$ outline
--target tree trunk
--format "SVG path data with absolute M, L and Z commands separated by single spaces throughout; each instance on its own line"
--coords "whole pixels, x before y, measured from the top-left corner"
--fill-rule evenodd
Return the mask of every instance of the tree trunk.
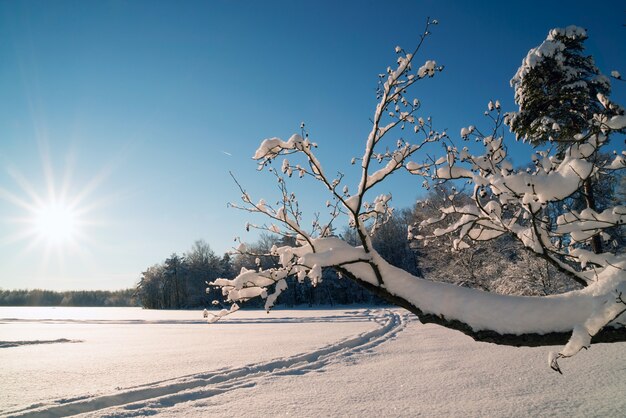
M 587 177 L 583 184 L 583 191 L 587 208 L 596 211 L 596 207 L 595 200 L 593 192 L 593 185 L 591 179 Z M 594 253 L 599 254 L 603 252 L 601 238 L 599 234 L 597 234 L 592 237 L 591 242 L 591 248 Z

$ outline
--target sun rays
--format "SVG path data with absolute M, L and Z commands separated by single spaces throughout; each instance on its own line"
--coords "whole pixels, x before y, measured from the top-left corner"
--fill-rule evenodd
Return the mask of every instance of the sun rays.
M 93 177 L 82 186 L 73 179 L 73 161 L 68 158 L 63 168 L 64 174 L 61 181 L 57 180 L 48 153 L 43 153 L 40 179 L 34 171 L 27 177 L 20 170 L 13 166 L 4 167 L 6 172 L 13 181 L 8 184 L 8 188 L 0 188 L 0 203 L 8 203 L 13 215 L 0 219 L 2 223 L 9 226 L 9 232 L 0 237 L 0 243 L 17 247 L 20 251 L 20 257 L 36 255 L 41 270 L 46 271 L 52 262 L 63 270 L 68 259 L 78 257 L 89 258 L 90 249 L 94 243 L 89 237 L 89 228 L 97 223 L 92 211 L 100 205 L 94 201 L 93 191 L 106 175 L 106 172 Z

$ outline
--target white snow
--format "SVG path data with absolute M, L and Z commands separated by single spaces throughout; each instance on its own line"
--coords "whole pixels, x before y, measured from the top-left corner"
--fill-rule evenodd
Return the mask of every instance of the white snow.
M 436 62 L 432 60 L 427 60 L 424 65 L 421 66 L 418 70 L 418 77 L 422 78 L 426 76 L 427 75 L 431 77 L 434 75 L 436 64 Z
M 564 363 L 564 377 L 544 366 L 550 348 L 516 348 L 477 343 L 462 334 L 436 326 L 419 324 L 415 316 L 398 309 L 275 310 L 270 316 L 261 311 L 242 311 L 207 326 L 200 311 L 150 311 L 128 308 L 0 308 L 0 335 L 2 340 L 42 340 L 72 339 L 78 342 L 25 345 L 0 349 L 0 415 L 23 415 L 142 416 L 153 415 L 190 417 L 315 416 L 621 416 L 626 406 L 626 380 L 622 379 L 624 343 L 592 345 L 589 352 L 579 353 L 580 361 Z
M 0 348 L 0 416 L 26 414 L 61 406 L 69 408 L 73 399 L 92 400 L 113 395 L 110 405 L 117 405 L 132 398 L 134 389 L 148 387 L 155 393 L 172 392 L 173 380 L 188 384 L 209 374 L 221 375 L 220 370 L 239 369 L 248 364 L 263 364 L 275 359 L 288 359 L 298 354 L 314 352 L 351 336 L 378 329 L 378 325 L 369 318 L 339 311 L 274 311 L 270 317 L 263 311 L 241 311 L 209 326 L 200 311 L 155 311 L 136 308 L 1 308 L 0 313 L 0 341 L 49 341 L 63 339 L 75 341 L 71 343 L 43 343 Z M 70 409 L 58 409 L 60 415 L 67 415 Z

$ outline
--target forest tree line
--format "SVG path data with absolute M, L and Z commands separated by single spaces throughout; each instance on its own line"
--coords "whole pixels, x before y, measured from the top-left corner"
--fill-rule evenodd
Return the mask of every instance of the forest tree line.
M 135 289 L 130 288 L 121 290 L 111 291 L 95 290 L 91 291 L 87 290 L 81 291 L 55 291 L 38 289 L 0 290 L 0 306 L 61 306 L 84 307 L 122 307 L 137 306 L 138 303 L 135 297 Z
M 225 303 L 220 288 L 207 287 L 207 283 L 219 278 L 233 278 L 242 268 L 253 269 L 272 266 L 277 261 L 271 256 L 267 255 L 274 244 L 280 245 L 280 237 L 262 234 L 256 243 L 248 245 L 248 253 L 231 256 L 227 253 L 219 257 L 205 241 L 200 240 L 195 242 L 190 250 L 182 255 L 173 254 L 161 263 L 153 265 L 143 272 L 135 293 L 141 305 L 149 309 L 172 309 L 220 307 Z M 325 280 L 314 288 L 309 282 L 295 284 L 280 298 L 283 305 L 292 306 L 305 304 L 310 306 L 358 303 L 374 303 L 379 301 L 358 285 L 348 280 L 340 280 L 335 273 L 329 270 L 325 274 Z M 263 305 L 260 300 L 252 300 L 244 304 L 245 307 L 259 308 Z

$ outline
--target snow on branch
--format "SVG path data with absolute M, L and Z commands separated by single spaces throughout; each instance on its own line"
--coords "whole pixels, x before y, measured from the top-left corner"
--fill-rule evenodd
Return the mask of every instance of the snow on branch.
M 321 281 L 323 268 L 331 268 L 388 301 L 416 313 L 422 322 L 431 322 L 462 331 L 478 340 L 511 345 L 541 345 L 566 344 L 560 352 L 549 357 L 551 367 L 559 371 L 558 359 L 572 356 L 593 341 L 626 341 L 623 294 L 626 290 L 626 258 L 622 252 L 596 254 L 588 250 L 588 241 L 599 234 L 619 233 L 626 219 L 626 207 L 616 206 L 597 211 L 592 209 L 570 210 L 565 203 L 582 190 L 585 183 L 609 171 L 624 169 L 624 152 L 609 160 L 597 158 L 611 135 L 625 131 L 626 125 L 623 109 L 604 96 L 598 96 L 602 108 L 611 108 L 611 114 L 596 114 L 581 133 L 564 148 L 539 149 L 532 155 L 529 168 L 515 168 L 509 160 L 503 130 L 508 114 L 503 113 L 499 101 L 489 101 L 485 114 L 494 126 L 485 133 L 473 125 L 460 131 L 462 141 L 473 139 L 482 144 L 483 153 L 473 154 L 469 146 L 457 147 L 447 133 L 434 130 L 432 120 L 418 115 L 422 105 L 419 100 L 407 98 L 408 92 L 416 83 L 443 70 L 434 60 L 425 60 L 423 65 L 414 65 L 415 59 L 436 20 L 428 20 L 416 48 L 410 53 L 397 46 L 397 65 L 379 76 L 376 106 L 369 135 L 365 138 L 358 185 L 350 187 L 341 173 L 331 178 L 315 155 L 317 144 L 310 141 L 302 123 L 300 134 L 294 134 L 286 141 L 276 138 L 263 140 L 254 155 L 261 171 L 278 157 L 284 157 L 279 170 L 271 168 L 283 197 L 273 206 L 262 200 L 255 202 L 239 183 L 243 204 L 233 206 L 250 212 L 264 214 L 273 223 L 254 227 L 277 233 L 292 240 L 270 251 L 279 263 L 270 269 L 242 270 L 235 279 L 218 279 L 210 285 L 221 287 L 228 300 L 237 302 L 260 296 L 266 300 L 266 309 L 270 309 L 287 286 L 286 279 L 291 276 L 317 284 Z M 425 178 L 423 185 L 461 179 L 473 185 L 472 198 L 460 205 L 455 204 L 455 191 L 440 209 L 440 216 L 424 221 L 420 227 L 435 226 L 431 236 L 454 235 L 454 250 L 463 250 L 477 241 L 492 240 L 507 233 L 586 287 L 580 290 L 549 297 L 524 297 L 500 295 L 425 280 L 388 264 L 373 248 L 371 235 L 392 213 L 391 194 L 380 194 L 368 203 L 366 196 L 371 189 L 401 169 Z M 287 190 L 286 179 L 306 177 L 315 178 L 330 195 L 327 205 L 331 221 L 324 225 L 316 213 L 311 233 L 304 230 L 296 196 Z M 521 77 L 544 57 L 559 57 L 561 45 L 550 40 L 530 53 L 515 77 Z M 353 247 L 334 235 L 332 223 L 342 215 L 354 229 L 360 245 Z M 445 152 L 440 158 L 428 157 L 422 162 L 411 161 L 424 146 L 432 143 L 442 144 Z M 573 27 L 554 32 L 555 39 L 587 36 Z M 429 235 L 411 234 L 416 239 L 429 239 Z M 230 313 L 225 310 L 214 319 Z

